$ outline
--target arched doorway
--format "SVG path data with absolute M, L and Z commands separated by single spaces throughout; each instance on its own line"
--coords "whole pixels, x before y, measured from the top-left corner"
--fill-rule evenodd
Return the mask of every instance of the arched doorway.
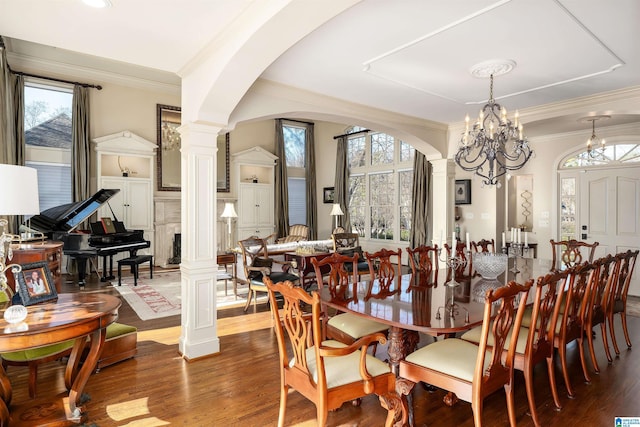
M 613 254 L 640 247 L 640 141 L 621 140 L 613 144 L 608 143 L 604 150 L 589 153 L 584 149 L 568 155 L 560 162 L 558 170 L 559 180 L 559 226 L 558 235 L 560 239 L 575 239 L 600 243 L 595 257 Z M 640 295 L 640 279 L 636 274 L 629 291 L 631 295 Z

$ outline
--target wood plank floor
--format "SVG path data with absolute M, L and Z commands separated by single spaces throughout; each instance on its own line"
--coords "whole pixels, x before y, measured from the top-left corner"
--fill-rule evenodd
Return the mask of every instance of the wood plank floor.
M 268 311 L 244 314 L 240 308 L 219 311 L 221 354 L 188 363 L 178 355 L 179 316 L 142 322 L 124 301 L 120 313 L 120 321 L 139 327 L 137 358 L 104 369 L 90 378 L 86 390 L 92 399 L 87 405 L 90 421 L 98 426 L 154 426 L 169 425 L 192 426 L 273 426 L 277 424 L 279 397 L 279 374 L 276 358 L 277 349 L 275 336 L 269 327 L 270 319 Z M 569 356 L 571 375 L 577 396 L 574 400 L 567 398 L 558 365 L 558 378 L 563 407 L 561 411 L 554 411 L 545 366 L 539 365 L 536 370 L 536 397 L 540 416 L 544 426 L 613 426 L 615 416 L 640 416 L 640 352 L 626 349 L 618 323 L 619 337 L 623 344 L 622 354 L 607 366 L 598 329 L 596 347 L 602 374 L 594 376 L 591 384 L 584 383 L 575 345 L 571 346 Z M 474 426 L 469 403 L 461 402 L 451 409 L 442 403 L 444 391 L 428 392 L 418 386 L 413 393 L 417 426 Z M 328 426 L 383 426 L 386 413 L 374 397 L 367 397 L 359 408 L 347 404 L 329 415 Z M 289 396 L 285 426 L 315 426 L 315 407 L 295 392 Z M 38 382 L 39 396 L 63 392 L 63 367 L 58 361 L 40 367 Z M 498 392 L 485 401 L 484 420 L 486 426 L 508 426 L 504 393 Z M 516 396 L 518 426 L 533 426 L 529 415 L 522 374 L 516 373 Z M 8 373 L 14 386 L 14 403 L 28 400 L 26 368 L 10 367 Z M 118 293 L 94 279 L 87 284 L 86 292 Z M 640 318 L 630 318 L 632 341 L 640 347 Z M 66 292 L 78 292 L 68 280 L 63 287 Z

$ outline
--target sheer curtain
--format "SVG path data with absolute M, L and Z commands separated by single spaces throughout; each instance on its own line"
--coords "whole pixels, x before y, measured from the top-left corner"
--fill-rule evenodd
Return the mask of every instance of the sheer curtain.
M 71 163 L 73 202 L 84 200 L 90 196 L 90 188 L 89 184 L 90 174 L 90 130 L 89 119 L 90 115 L 89 106 L 89 88 L 77 84 L 74 86 L 72 112 L 72 136 Z
M 275 208 L 276 234 L 278 237 L 287 235 L 289 227 L 288 196 L 288 181 L 285 152 L 284 136 L 283 131 L 283 119 L 275 119 L 275 153 L 278 158 L 275 168 Z
M 412 248 L 422 245 L 428 245 L 431 240 L 430 231 L 430 224 L 432 220 L 430 216 L 431 208 L 431 182 L 430 178 L 432 171 L 431 165 L 423 154 L 416 150 L 414 160 L 414 173 L 412 199 L 413 203 L 412 210 L 412 226 L 410 234 L 410 244 Z
M 342 136 L 337 139 L 336 166 L 334 189 L 334 203 L 339 203 L 344 215 L 338 217 L 338 224 L 343 227 L 346 231 L 350 231 L 351 227 L 348 208 L 349 192 L 349 173 L 347 156 L 348 140 L 348 136 Z
M 309 238 L 312 240 L 317 240 L 317 201 L 316 178 L 315 150 L 314 133 L 314 124 L 306 124 L 306 130 L 305 153 L 306 157 L 305 161 L 306 167 L 305 173 L 306 187 L 306 220 L 310 230 L 310 234 Z

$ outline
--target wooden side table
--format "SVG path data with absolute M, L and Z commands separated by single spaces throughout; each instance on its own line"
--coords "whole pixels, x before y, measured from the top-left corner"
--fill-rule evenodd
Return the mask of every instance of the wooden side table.
M 223 253 L 217 253 L 217 265 L 224 265 L 225 271 L 226 273 L 227 269 L 227 265 L 232 264 L 232 274 L 231 278 L 233 285 L 233 292 L 235 297 L 237 297 L 237 266 L 236 261 L 237 261 L 235 252 L 227 252 Z M 224 276 L 225 284 L 225 295 L 227 295 L 227 282 L 228 278 Z

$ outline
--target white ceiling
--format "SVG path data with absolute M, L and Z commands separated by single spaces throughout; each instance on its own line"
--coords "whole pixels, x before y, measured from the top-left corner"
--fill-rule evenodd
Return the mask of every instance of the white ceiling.
M 489 80 L 472 77 L 468 70 L 476 64 L 490 59 L 508 59 L 517 63 L 514 71 L 495 79 L 494 97 L 511 111 L 640 85 L 640 24 L 640 3 L 636 0 L 617 0 L 610 2 L 599 0 L 460 0 L 444 2 L 440 0 L 363 0 L 317 29 L 282 55 L 261 76 L 266 79 L 380 109 L 445 123 L 460 122 L 466 113 L 473 115 L 488 98 Z M 100 10 L 88 8 L 78 0 L 1 0 L 0 33 L 6 38 L 8 50 L 14 54 L 38 57 L 172 83 L 179 82 L 176 75 L 228 25 L 257 6 L 252 0 L 112 0 L 112 7 Z M 566 130 L 584 129 L 590 125 L 579 121 L 580 115 L 611 114 L 610 124 L 639 121 L 640 106 L 637 112 L 589 111 L 553 120 L 563 122 Z

